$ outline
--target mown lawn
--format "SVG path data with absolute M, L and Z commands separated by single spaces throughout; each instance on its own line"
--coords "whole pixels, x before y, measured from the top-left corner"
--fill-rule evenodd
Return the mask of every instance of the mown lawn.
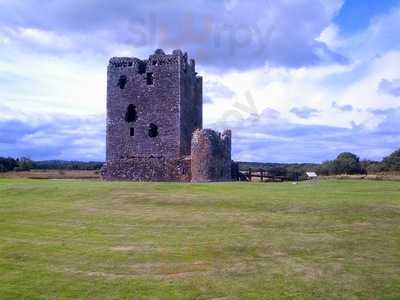
M 400 183 L 380 181 L 324 181 L 319 184 L 282 184 L 240 183 L 206 184 L 142 183 L 111 183 L 95 181 L 0 179 L 0 299 L 400 299 Z

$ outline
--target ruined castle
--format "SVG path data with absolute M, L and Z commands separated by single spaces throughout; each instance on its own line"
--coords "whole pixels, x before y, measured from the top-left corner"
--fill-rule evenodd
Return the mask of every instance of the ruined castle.
M 202 77 L 198 76 L 195 69 L 195 61 L 179 50 L 174 50 L 172 54 L 165 54 L 163 50 L 159 49 L 146 60 L 126 57 L 111 58 L 108 68 L 107 95 L 107 114 L 106 163 L 102 170 L 102 178 L 106 180 L 167 181 L 189 181 L 196 182 L 219 181 L 227 181 L 232 179 L 231 142 L 231 134 L 230 130 L 219 133 L 209 129 L 202 129 Z

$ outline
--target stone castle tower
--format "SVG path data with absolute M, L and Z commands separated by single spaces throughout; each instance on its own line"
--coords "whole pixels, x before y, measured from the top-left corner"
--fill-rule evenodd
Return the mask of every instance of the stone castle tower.
M 110 59 L 108 70 L 107 93 L 107 118 L 106 163 L 102 170 L 102 177 L 106 180 L 171 181 L 217 181 L 230 179 L 231 149 L 231 135 L 229 130 L 222 135 L 210 130 L 202 130 L 202 77 L 197 76 L 194 59 L 188 61 L 188 57 L 179 50 L 174 50 L 172 54 L 165 54 L 163 50 L 159 49 L 146 60 L 124 57 Z M 192 161 L 192 147 L 196 152 Z M 204 158 L 208 164 L 204 165 Z M 195 172 L 192 177 L 192 168 Z

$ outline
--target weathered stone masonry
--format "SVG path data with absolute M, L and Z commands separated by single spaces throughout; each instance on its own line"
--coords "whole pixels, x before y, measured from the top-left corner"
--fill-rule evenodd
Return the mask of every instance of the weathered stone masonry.
M 179 50 L 175 50 L 172 54 L 165 54 L 160 48 L 146 60 L 126 57 L 112 58 L 109 63 L 108 70 L 107 93 L 107 118 L 106 163 L 102 170 L 102 177 L 106 180 L 173 181 L 218 181 L 231 179 L 231 135 L 229 130 L 221 135 L 211 130 L 202 130 L 202 77 L 197 76 L 194 60 L 188 61 L 188 57 Z
M 192 180 L 194 182 L 221 181 L 227 181 L 231 179 L 231 130 L 226 130 L 221 134 L 209 129 L 197 130 L 193 133 L 192 144 L 191 166 Z

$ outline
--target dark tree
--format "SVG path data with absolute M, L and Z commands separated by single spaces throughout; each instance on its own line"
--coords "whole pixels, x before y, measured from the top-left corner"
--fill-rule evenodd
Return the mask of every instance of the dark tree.
M 14 170 L 16 168 L 18 164 L 16 160 L 12 158 L 8 157 L 9 158 L 0 157 L 0 172 L 6 172 Z
M 325 161 L 318 167 L 317 172 L 318 174 L 327 176 L 328 175 L 335 175 L 335 170 L 333 161 Z
M 340 154 L 339 154 L 337 158 L 333 161 L 334 173 L 337 174 L 360 174 L 364 173 L 361 166 L 360 160 L 358 156 L 352 153 L 348 152 L 344 152 Z
M 378 161 L 364 160 L 361 162 L 362 169 L 366 171 L 367 174 L 375 174 L 380 173 L 385 171 L 385 167 L 383 163 Z
M 385 170 L 390 171 L 400 171 L 400 149 L 399 149 L 387 157 L 384 158 L 383 163 Z

